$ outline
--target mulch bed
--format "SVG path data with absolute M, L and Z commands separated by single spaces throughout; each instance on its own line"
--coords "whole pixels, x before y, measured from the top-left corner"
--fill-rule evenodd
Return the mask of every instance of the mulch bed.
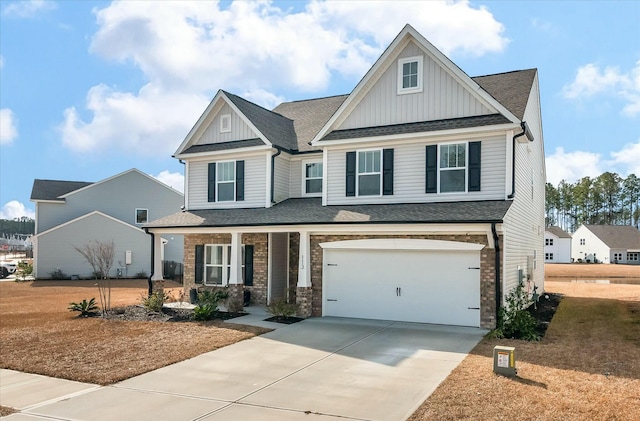
M 305 319 L 297 317 L 290 316 L 286 317 L 287 316 L 274 316 L 263 320 L 267 321 L 279 323 L 283 324 L 287 324 L 287 325 L 299 322 Z
M 533 305 L 528 308 L 529 313 L 538 321 L 536 330 L 541 339 L 543 338 L 552 319 L 562 299 L 562 295 L 558 294 L 549 293 L 541 295 L 535 306 Z
M 161 312 L 154 312 L 146 310 L 142 305 L 131 305 L 129 306 L 113 308 L 111 312 L 106 315 L 105 319 L 115 320 L 138 321 L 173 322 L 190 322 L 195 321 L 193 318 L 193 309 L 188 309 L 172 308 L 164 307 Z M 211 320 L 227 320 L 247 315 L 247 313 L 241 312 L 216 311 Z

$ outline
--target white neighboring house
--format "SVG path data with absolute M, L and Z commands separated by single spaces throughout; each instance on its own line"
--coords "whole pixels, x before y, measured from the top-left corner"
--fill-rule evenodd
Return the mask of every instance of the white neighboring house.
M 632 226 L 620 225 L 582 225 L 573 233 L 572 240 L 572 257 L 576 262 L 609 263 L 640 264 L 640 231 L 636 228 Z
M 571 263 L 571 247 L 572 239 L 571 235 L 557 226 L 556 226 L 546 228 L 545 233 L 545 246 L 544 250 L 545 256 L 545 263 Z
M 59 270 L 69 276 L 76 275 L 80 278 L 92 277 L 92 269 L 75 247 L 81 247 L 91 241 L 115 241 L 115 259 L 110 276 L 115 277 L 132 277 L 141 272 L 151 273 L 151 253 L 150 237 L 143 228 L 144 224 L 152 219 L 165 216 L 179 211 L 184 199 L 182 194 L 150 176 L 134 168 L 98 182 L 85 182 L 35 179 L 30 200 L 36 203 L 35 234 L 32 238 L 34 253 L 34 277 L 50 279 L 52 272 Z M 183 236 L 171 235 L 161 239 L 162 245 L 158 258 L 180 262 L 183 260 Z

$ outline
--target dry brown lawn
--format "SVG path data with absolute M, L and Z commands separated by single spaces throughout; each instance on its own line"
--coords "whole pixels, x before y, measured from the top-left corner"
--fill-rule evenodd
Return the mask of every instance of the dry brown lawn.
M 214 350 L 268 331 L 262 328 L 225 324 L 219 321 L 205 322 L 152 322 L 105 320 L 98 318 L 79 318 L 67 310 L 69 302 L 98 297 L 97 289 L 93 281 L 35 281 L 26 283 L 0 282 L 0 367 L 4 368 L 91 383 L 106 385 Z M 140 303 L 140 298 L 146 293 L 147 283 L 143 280 L 113 280 L 112 295 L 112 307 Z M 167 286 L 180 287 L 175 284 Z
M 485 338 L 420 407 L 413 415 L 410 420 L 604 420 L 640 420 L 640 285 L 631 285 L 560 282 L 545 282 L 546 292 L 561 293 L 564 297 L 543 340 L 536 343 L 513 340 L 498 340 Z M 626 271 L 634 276 L 640 268 L 620 265 L 545 265 L 546 274 L 562 272 L 567 276 L 576 276 L 580 278 L 611 277 Z M 516 346 L 518 377 L 510 378 L 492 374 L 494 345 Z M 572 266 L 581 272 L 569 272 Z M 583 267 L 593 268 L 589 273 Z

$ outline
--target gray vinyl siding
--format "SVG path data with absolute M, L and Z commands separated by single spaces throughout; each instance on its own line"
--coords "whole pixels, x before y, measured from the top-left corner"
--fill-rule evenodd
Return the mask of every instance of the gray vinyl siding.
M 189 163 L 188 167 L 188 209 L 192 210 L 197 209 L 246 208 L 252 208 L 265 207 L 266 202 L 267 174 L 267 169 L 266 160 L 271 159 L 269 154 L 260 154 L 249 156 L 238 154 L 228 155 L 223 158 L 218 158 L 218 161 L 241 160 L 245 161 L 244 169 L 245 173 L 244 192 L 244 200 L 235 202 L 208 202 L 208 163 L 217 161 L 194 161 Z
M 527 106 L 524 117 L 534 137 L 534 141 L 524 143 L 516 142 L 516 185 L 514 201 L 506 215 L 504 223 L 505 230 L 504 295 L 517 286 L 518 265 L 526 271 L 527 267 L 527 257 L 535 257 L 536 263 L 531 277 L 538 287 L 538 293 L 542 293 L 544 289 L 544 205 L 545 199 L 544 150 L 540 116 L 538 112 L 539 108 L 539 97 L 536 78 Z
M 274 201 L 277 203 L 289 198 L 290 167 L 290 160 L 283 154 L 275 158 L 274 183 Z
M 115 278 L 119 265 L 125 266 L 127 275 L 132 277 L 137 273 L 143 271 L 149 274 L 151 269 L 151 237 L 141 230 L 118 222 L 96 213 L 44 234 L 37 238 L 37 278 L 49 278 L 51 272 L 58 268 L 69 276 L 92 277 L 93 270 L 84 258 L 75 248 L 83 246 L 92 240 L 113 241 L 115 245 L 115 255 L 114 262 L 110 275 Z M 130 250 L 132 254 L 132 265 L 125 265 L 125 250 Z
M 349 204 L 413 203 L 451 201 L 494 200 L 504 199 L 506 144 L 504 136 L 481 139 L 473 139 L 473 141 L 482 140 L 481 190 L 477 192 L 462 193 L 430 194 L 425 193 L 425 161 L 426 157 L 425 146 L 432 143 L 417 143 L 406 145 L 398 144 L 394 145 L 386 144 L 381 147 L 394 149 L 394 194 L 386 196 L 345 197 L 345 168 L 346 162 L 345 155 L 348 149 L 338 149 L 328 150 L 327 189 L 327 205 Z M 348 150 L 359 150 L 355 147 Z M 366 149 L 373 148 L 368 145 Z M 459 141 L 467 141 L 466 138 Z
M 300 198 L 302 195 L 302 180 L 303 176 L 302 169 L 302 160 L 294 158 L 290 162 L 290 166 L 289 197 L 292 198 Z M 322 160 L 322 155 L 320 154 L 317 156 Z
M 282 298 L 286 297 L 288 278 L 288 233 L 271 233 L 271 242 L 269 246 L 271 251 L 270 274 L 271 272 L 270 287 L 270 300 Z
M 48 203 L 38 203 L 38 232 L 41 233 L 61 224 L 67 222 L 94 211 L 98 211 L 135 226 L 135 208 L 148 209 L 148 217 L 150 221 L 178 212 L 185 201 L 183 195 L 136 171 L 131 171 L 101 183 L 97 183 L 67 196 L 64 204 Z
M 473 96 L 468 89 L 459 83 L 443 67 L 412 42 L 407 45 L 396 59 L 389 66 L 372 88 L 338 128 L 345 129 L 380 126 L 394 124 L 491 114 L 497 112 L 484 105 Z M 398 59 L 416 56 L 423 55 L 423 91 L 418 93 L 398 95 L 397 83 L 398 73 Z
M 228 104 L 224 104 L 218 113 L 213 118 L 208 126 L 204 131 L 197 144 L 208 144 L 225 142 L 237 140 L 253 139 L 258 137 L 257 133 L 252 130 Z M 220 133 L 220 124 L 221 116 L 225 114 L 230 114 L 231 126 L 231 132 Z

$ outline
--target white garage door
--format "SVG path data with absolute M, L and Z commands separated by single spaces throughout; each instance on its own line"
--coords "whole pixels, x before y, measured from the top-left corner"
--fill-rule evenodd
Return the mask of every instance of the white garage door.
M 324 249 L 323 286 L 323 315 L 330 316 L 365 318 L 466 326 L 480 327 L 480 250 L 439 250 L 375 249 Z M 429 241 L 432 246 L 436 243 L 453 243 Z

